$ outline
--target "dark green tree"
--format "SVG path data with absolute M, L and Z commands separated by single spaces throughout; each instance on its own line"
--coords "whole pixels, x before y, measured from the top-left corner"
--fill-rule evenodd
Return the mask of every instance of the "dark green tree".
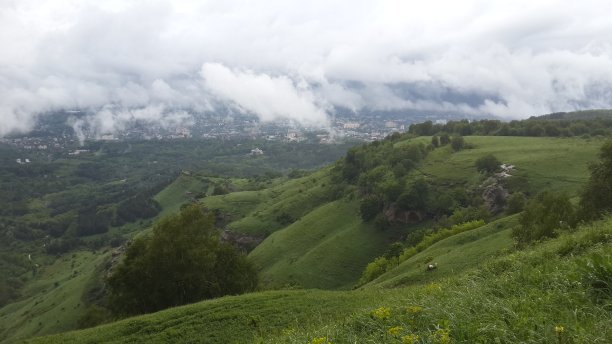
M 461 136 L 453 136 L 451 140 L 451 146 L 453 150 L 458 151 L 464 148 L 465 144 L 464 138 Z
M 407 210 L 419 210 L 423 211 L 427 209 L 428 200 L 430 188 L 426 181 L 422 179 L 418 179 L 403 193 L 398 197 L 397 201 L 397 205 L 400 209 Z
M 440 135 L 440 145 L 443 146 L 449 144 L 451 141 L 450 136 L 446 133 L 444 133 Z
M 434 147 L 438 147 L 440 146 L 440 142 L 439 137 L 434 135 L 433 137 L 432 135 L 431 143 Z
M 612 140 L 605 143 L 601 148 L 599 155 L 600 160 L 589 167 L 591 174 L 589 180 L 584 189 L 581 196 L 580 207 L 581 218 L 585 220 L 590 220 L 598 218 L 604 213 L 612 211 Z
M 508 197 L 507 202 L 507 206 L 506 213 L 509 214 L 514 214 L 520 212 L 524 209 L 526 201 L 526 199 L 525 195 L 521 192 L 516 192 L 514 193 Z
M 244 255 L 240 254 L 230 245 L 220 242 L 214 224 L 214 214 L 205 214 L 196 204 L 185 208 L 179 214 L 168 217 L 155 225 L 151 236 L 138 238 L 129 246 L 124 259 L 108 279 L 108 285 L 110 290 L 109 307 L 115 314 L 124 315 L 147 313 L 175 306 L 230 294 L 237 294 L 254 290 L 257 284 L 257 277 L 254 268 Z
M 367 222 L 373 220 L 376 216 L 378 214 L 382 211 L 383 207 L 383 201 L 377 197 L 370 196 L 361 200 L 360 209 L 360 213 L 363 221 Z

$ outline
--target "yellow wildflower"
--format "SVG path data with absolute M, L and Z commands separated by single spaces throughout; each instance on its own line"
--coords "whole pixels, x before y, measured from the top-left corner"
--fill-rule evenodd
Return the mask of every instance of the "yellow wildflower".
M 429 294 L 441 291 L 442 289 L 439 283 L 431 283 L 425 286 L 425 292 L 429 293 Z
M 409 334 L 407 335 L 402 337 L 402 344 L 416 344 L 420 340 L 420 336 L 416 334 Z
M 297 331 L 293 328 L 287 328 L 282 330 L 282 334 L 286 336 L 291 336 L 295 334 L 296 332 Z
M 389 328 L 387 332 L 390 334 L 394 336 L 396 336 L 403 331 L 403 328 L 399 326 L 397 326 L 395 327 Z
M 423 307 L 419 306 L 411 306 L 407 308 L 407 312 L 415 315 L 421 313 L 423 311 Z
M 561 333 L 565 332 L 565 330 L 564 326 L 560 325 L 556 325 L 558 326 L 555 326 L 555 331 L 557 334 L 561 334 Z
M 387 319 L 391 316 L 391 312 L 390 308 L 382 306 L 378 308 L 371 312 L 371 316 L 374 318 L 379 319 Z
M 320 337 L 318 338 L 314 338 L 307 344 L 331 344 L 331 341 L 328 340 L 327 337 Z
M 449 344 L 450 342 L 450 335 L 448 330 L 443 329 L 439 329 L 432 335 L 433 343 L 440 344 Z

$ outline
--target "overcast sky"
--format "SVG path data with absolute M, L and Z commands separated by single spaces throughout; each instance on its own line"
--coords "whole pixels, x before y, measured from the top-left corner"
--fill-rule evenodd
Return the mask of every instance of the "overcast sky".
M 60 109 L 85 109 L 93 113 L 102 131 L 112 131 L 133 118 L 159 122 L 188 120 L 189 113 L 222 108 L 255 114 L 263 120 L 290 118 L 305 124 L 323 123 L 340 107 L 359 112 L 377 110 L 418 110 L 425 113 L 442 111 L 472 115 L 490 114 L 513 119 L 558 111 L 612 107 L 612 1 L 519 1 L 434 1 L 286 1 L 104 1 L 68 0 L 64 1 L 0 0 L 0 135 L 29 129 L 38 114 Z

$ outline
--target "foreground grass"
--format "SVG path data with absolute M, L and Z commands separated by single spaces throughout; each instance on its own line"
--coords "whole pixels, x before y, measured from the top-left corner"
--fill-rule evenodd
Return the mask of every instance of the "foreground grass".
M 375 305 L 378 298 L 376 293 L 351 293 L 310 290 L 302 291 L 273 291 L 226 297 L 164 311 L 149 315 L 132 318 L 86 330 L 32 340 L 32 343 L 165 343 L 173 342 L 190 343 L 251 343 L 265 336 L 282 335 L 284 331 L 306 323 L 316 326 L 339 320 L 356 309 L 364 310 Z
M 608 219 L 553 240 L 490 260 L 464 274 L 423 285 L 391 289 L 378 288 L 340 292 L 327 292 L 314 290 L 264 292 L 203 302 L 85 330 L 30 340 L 31 343 L 151 343 L 173 342 L 196 343 L 340 343 L 606 343 L 612 342 L 612 296 L 609 290 L 603 294 L 595 294 L 587 263 L 593 264 L 595 255 L 607 257 L 603 262 L 609 264 L 612 256 L 612 219 Z
M 304 343 L 314 339 L 324 343 L 328 340 L 334 343 L 577 343 L 612 343 L 612 291 L 610 287 L 612 263 L 612 219 L 583 228 L 575 234 L 565 235 L 555 240 L 484 263 L 481 267 L 459 277 L 451 278 L 417 287 L 401 288 L 405 292 L 400 295 L 390 295 L 369 311 L 350 315 L 343 321 L 314 330 L 302 329 L 267 342 L 272 343 Z M 607 280 L 609 288 L 604 291 L 593 288 L 603 280 Z M 603 267 L 593 268 L 597 261 L 596 257 L 603 257 Z M 598 270 L 600 274 L 591 275 Z

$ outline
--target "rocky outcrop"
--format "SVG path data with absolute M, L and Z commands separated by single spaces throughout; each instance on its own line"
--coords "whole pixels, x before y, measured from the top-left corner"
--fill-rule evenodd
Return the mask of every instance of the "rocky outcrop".
M 234 246 L 247 252 L 249 252 L 252 250 L 264 240 L 264 237 L 254 236 L 226 229 L 221 232 L 220 241 L 228 243 Z
M 502 181 L 506 178 L 512 177 L 511 173 L 516 169 L 514 165 L 502 164 L 500 167 L 501 171 L 488 178 L 481 186 L 483 190 L 482 197 L 488 210 L 493 214 L 497 214 L 503 211 L 506 205 L 506 199 L 508 198 L 509 194 L 508 190 L 504 188 Z
M 415 223 L 421 222 L 424 218 L 424 214 L 418 211 L 406 210 L 401 210 L 396 208 L 396 207 L 392 205 L 384 210 L 384 214 L 388 221 L 394 223 L 402 223 L 406 224 Z

